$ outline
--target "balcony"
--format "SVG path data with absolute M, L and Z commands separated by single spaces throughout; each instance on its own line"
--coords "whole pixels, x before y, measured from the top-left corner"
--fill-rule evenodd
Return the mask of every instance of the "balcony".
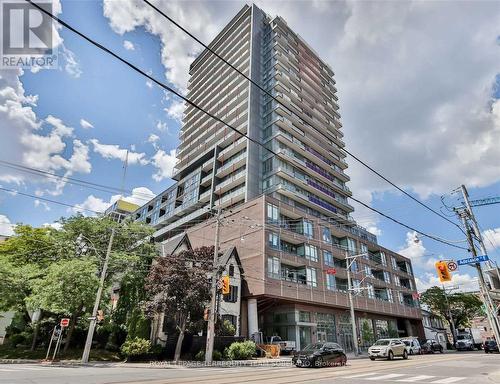
M 225 158 L 228 158 L 241 150 L 246 146 L 247 139 L 246 137 L 242 137 L 237 140 L 221 151 L 218 156 L 218 160 L 221 160 Z
M 233 192 L 226 195 L 219 199 L 214 202 L 214 205 L 219 208 L 224 208 L 230 205 L 232 205 L 236 203 L 245 199 L 245 193 L 246 189 L 244 185 L 243 187 L 238 189 Z
M 220 194 L 224 193 L 229 190 L 244 182 L 246 177 L 246 169 L 244 169 L 232 175 L 228 178 L 215 186 L 215 192 L 216 194 Z
M 246 163 L 247 154 L 246 151 L 231 159 L 217 170 L 216 175 L 219 179 L 231 173 L 245 165 Z
M 209 190 L 205 192 L 200 195 L 199 200 L 201 202 L 208 202 L 210 199 L 211 193 L 211 189 L 209 189 Z
M 212 179 L 213 175 L 212 172 L 201 179 L 200 185 L 205 187 L 211 184 Z M 213 158 L 212 161 L 211 159 L 212 163 L 213 163 Z

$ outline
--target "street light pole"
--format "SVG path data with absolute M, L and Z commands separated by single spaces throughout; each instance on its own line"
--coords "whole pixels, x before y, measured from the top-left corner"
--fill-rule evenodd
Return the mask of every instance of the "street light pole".
M 111 250 L 113 241 L 115 233 L 115 228 L 112 228 L 105 259 L 101 273 L 99 286 L 97 292 L 90 322 L 85 345 L 82 357 L 82 363 L 88 363 L 92 342 L 97 320 L 97 314 L 104 286 Z

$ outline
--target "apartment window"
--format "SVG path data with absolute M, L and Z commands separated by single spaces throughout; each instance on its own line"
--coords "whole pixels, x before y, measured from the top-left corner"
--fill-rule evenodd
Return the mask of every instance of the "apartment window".
M 279 247 L 279 238 L 278 234 L 272 232 L 268 234 L 268 244 L 271 248 L 278 249 Z
M 398 288 L 399 287 L 401 286 L 400 281 L 400 280 L 399 276 L 396 276 L 395 274 L 394 278 L 395 284 Z
M 312 222 L 305 220 L 303 222 L 303 234 L 308 237 L 313 237 L 313 226 Z
M 263 172 L 264 174 L 272 171 L 273 167 L 273 158 L 271 157 L 263 162 Z
M 367 287 L 368 297 L 373 299 L 374 297 L 375 299 L 375 292 L 373 284 L 369 283 L 366 283 Z
M 330 228 L 326 227 L 322 227 L 322 240 L 327 243 L 330 244 L 332 243 L 332 240 Z
M 279 211 L 277 206 L 269 203 L 267 205 L 267 218 L 268 222 L 275 223 L 277 223 L 279 220 Z
M 280 260 L 276 257 L 268 257 L 268 275 L 269 277 L 279 279 L 280 277 Z
M 234 275 L 235 268 L 233 264 L 231 264 L 230 266 L 229 264 L 229 268 L 228 273 L 230 277 L 233 277 Z
M 331 252 L 329 251 L 323 250 L 323 254 L 324 264 L 329 266 L 333 266 L 334 264 L 333 256 Z
M 315 268 L 307 267 L 306 270 L 306 277 L 307 285 L 314 287 L 318 286 L 317 285 L 317 277 L 316 270 Z
M 318 261 L 318 257 L 317 248 L 314 246 L 309 244 L 305 244 L 305 245 L 299 248 L 298 251 L 298 255 L 304 257 L 309 260 L 317 262 Z
M 398 291 L 398 295 L 399 303 L 402 304 L 404 303 L 404 298 L 402 292 Z
M 223 298 L 225 302 L 229 302 L 233 303 L 237 302 L 238 298 L 238 286 L 230 285 L 230 291 L 227 295 L 226 293 Z
M 393 301 L 393 296 L 392 291 L 391 289 L 387 289 L 387 295 L 388 301 L 392 303 Z
M 327 274 L 326 277 L 326 286 L 328 290 L 330 290 L 335 291 L 336 287 L 335 280 L 335 276 L 330 274 Z
M 389 272 L 388 271 L 384 271 L 384 281 L 387 283 L 391 283 L 391 276 Z
M 309 312 L 303 311 L 299 311 L 299 321 L 302 322 L 311 322 L 311 313 Z
M 362 243 L 360 243 L 360 249 L 362 254 L 367 253 L 368 253 L 368 248 L 366 244 Z
M 380 256 L 381 262 L 383 266 L 387 266 L 386 256 L 384 252 L 380 252 Z
M 399 269 L 398 268 L 396 262 L 396 260 L 394 256 L 391 256 L 391 260 L 392 268 L 395 270 Z
M 351 261 L 351 265 L 350 268 L 352 272 L 358 272 L 358 264 L 356 260 L 352 260 L 354 261 Z
M 373 277 L 371 268 L 367 265 L 365 265 L 365 274 L 370 277 Z
M 362 290 L 360 290 L 361 286 L 361 282 L 359 280 L 355 279 L 353 279 L 352 282 L 352 288 L 354 291 L 354 293 L 358 293 Z

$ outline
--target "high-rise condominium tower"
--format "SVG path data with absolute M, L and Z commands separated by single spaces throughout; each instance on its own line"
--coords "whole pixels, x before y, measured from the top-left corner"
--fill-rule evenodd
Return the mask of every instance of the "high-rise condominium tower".
M 361 331 L 374 337 L 424 335 L 410 260 L 378 245 L 376 237 L 357 225 L 350 215 L 354 208 L 346 201 L 351 194 L 348 186 L 342 129 L 333 71 L 306 42 L 279 17 L 272 18 L 255 6 L 245 6 L 224 28 L 210 44 L 211 48 L 272 95 L 268 95 L 206 49 L 191 64 L 187 98 L 219 119 L 214 119 L 195 106 L 187 105 L 182 126 L 173 185 L 135 212 L 136 219 L 145 221 L 156 227 L 155 236 L 167 253 L 180 247 L 214 245 L 213 212 L 220 207 L 223 213 L 220 249 L 230 249 L 241 268 L 241 279 L 232 289 L 231 314 L 226 313 L 241 334 L 250 336 L 279 334 L 283 339 L 295 341 L 298 347 L 317 341 L 338 341 L 347 349 L 352 349 L 355 342 L 348 313 L 346 255 L 360 255 L 351 267 L 357 330 L 361 342 L 366 344 Z

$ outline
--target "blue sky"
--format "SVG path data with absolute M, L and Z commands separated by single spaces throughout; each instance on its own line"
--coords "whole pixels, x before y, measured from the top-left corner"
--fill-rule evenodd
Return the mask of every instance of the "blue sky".
M 275 2 L 256 3 L 270 14 L 283 16 L 333 68 L 336 74 L 345 139 L 351 151 L 438 211 L 441 206 L 440 196 L 464 183 L 469 186 L 471 199 L 500 195 L 500 104 L 499 9 L 489 2 L 459 5 L 435 3 L 384 3 L 377 7 L 365 2 Z M 0 129 L 5 139 L 0 144 L 1 159 L 117 188 L 122 184 L 124 150 L 130 151 L 125 187 L 130 200 L 140 203 L 151 193 L 159 193 L 171 184 L 169 177 L 174 160 L 173 151 L 177 145 L 181 105 L 141 76 L 66 30 L 58 29 L 62 40 L 59 69 L 22 73 L 0 70 L 0 90 L 14 90 L 13 96 L 4 92 L 0 99 Z M 134 8 L 132 2 L 62 1 L 61 18 L 161 80 L 180 90 L 185 89 L 189 62 L 199 50 L 196 44 L 173 30 L 164 19 L 141 6 Z M 351 187 L 358 198 L 414 227 L 446 239 L 463 240 L 460 232 L 450 224 L 419 206 L 350 160 Z M 412 257 L 421 288 L 432 284 L 432 260 L 440 258 L 462 258 L 466 254 L 428 239 L 415 243 L 406 229 L 364 210 L 357 210 L 359 223 L 378 233 L 380 244 Z M 41 178 L 0 166 L 0 186 L 91 209 L 101 210 L 113 199 L 113 194 L 72 185 L 57 185 Z M 160 6 L 207 43 L 241 7 L 243 2 L 190 2 L 161 2 Z M 47 224 L 73 212 L 66 207 L 0 192 L 0 229 L 5 233 L 14 223 Z M 476 212 L 483 230 L 489 230 L 488 238 L 500 244 L 500 205 L 477 208 Z M 459 273 L 455 283 L 466 284 L 474 273 L 464 267 Z M 444 16 L 460 20 L 461 15 L 470 21 L 462 25 L 440 22 Z M 492 250 L 491 255 L 498 260 L 498 250 Z M 464 55 L 456 55 L 458 47 Z

